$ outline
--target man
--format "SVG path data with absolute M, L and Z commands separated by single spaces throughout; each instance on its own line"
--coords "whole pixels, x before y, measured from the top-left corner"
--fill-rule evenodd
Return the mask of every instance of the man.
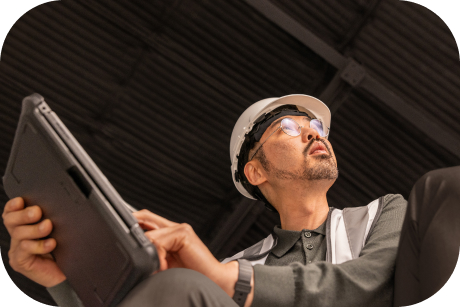
M 326 194 L 338 176 L 337 161 L 329 141 L 330 111 L 321 101 L 307 95 L 290 95 L 279 98 L 265 99 L 254 104 L 243 113 L 234 128 L 231 143 L 232 174 L 237 188 L 245 196 L 263 200 L 271 210 L 277 210 L 280 215 L 281 227 L 276 227 L 269 237 L 250 248 L 220 263 L 213 256 L 188 225 L 174 223 L 145 210 L 134 213 L 141 226 L 147 230 L 146 235 L 157 247 L 161 265 L 160 271 L 135 287 L 119 306 L 285 306 L 304 305 L 327 306 L 339 304 L 343 306 L 392 306 L 394 268 L 398 244 L 407 202 L 399 195 L 387 195 L 363 207 L 335 210 L 328 206 Z M 51 232 L 52 222 L 46 219 L 40 222 L 41 210 L 38 206 L 25 208 L 21 198 L 7 202 L 3 215 L 4 222 L 11 236 L 10 263 L 14 270 L 47 287 L 60 306 L 79 306 L 78 299 L 67 283 L 63 274 L 48 254 L 57 246 L 54 239 L 42 239 Z
M 280 215 L 281 228 L 275 227 L 273 234 L 257 244 L 225 261 L 241 258 L 250 259 L 254 267 L 255 287 L 254 306 L 289 306 L 299 302 L 306 305 L 370 305 L 391 306 L 392 294 L 392 277 L 401 227 L 407 202 L 400 196 L 388 195 L 365 206 L 342 211 L 329 208 L 326 193 L 338 176 L 337 162 L 331 145 L 327 140 L 330 124 L 330 111 L 319 99 L 303 95 L 290 95 L 285 97 L 265 99 L 254 104 L 243 113 L 234 128 L 231 141 L 232 172 L 236 187 L 246 197 L 262 199 L 268 208 L 277 210 Z

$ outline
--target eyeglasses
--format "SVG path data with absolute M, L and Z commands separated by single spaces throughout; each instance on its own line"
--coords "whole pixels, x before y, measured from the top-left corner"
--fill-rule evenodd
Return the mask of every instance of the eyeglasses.
M 301 128 L 305 127 L 300 125 L 296 121 L 291 118 L 284 118 L 281 122 L 277 129 L 270 134 L 267 138 L 259 147 L 254 153 L 248 161 L 252 160 L 259 150 L 270 137 L 281 128 L 282 131 L 288 135 L 295 137 L 301 135 Z M 329 134 L 329 127 L 327 127 L 328 133 L 326 134 L 324 130 L 323 124 L 320 120 L 316 119 L 312 119 L 310 122 L 310 128 L 316 130 L 321 137 L 327 137 Z

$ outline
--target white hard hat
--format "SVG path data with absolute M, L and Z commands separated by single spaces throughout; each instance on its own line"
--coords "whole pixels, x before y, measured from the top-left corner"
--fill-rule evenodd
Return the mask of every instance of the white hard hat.
M 231 138 L 230 146 L 231 172 L 234 183 L 239 192 L 250 199 L 255 199 L 245 188 L 237 177 L 238 167 L 238 156 L 245 139 L 246 134 L 250 132 L 254 125 L 255 121 L 264 115 L 283 105 L 295 105 L 299 110 L 308 114 L 312 117 L 319 119 L 324 124 L 325 134 L 329 134 L 331 119 L 331 114 L 329 108 L 320 100 L 311 96 L 299 94 L 294 94 L 276 98 L 269 98 L 258 101 L 245 110 L 239 118 L 234 127 Z

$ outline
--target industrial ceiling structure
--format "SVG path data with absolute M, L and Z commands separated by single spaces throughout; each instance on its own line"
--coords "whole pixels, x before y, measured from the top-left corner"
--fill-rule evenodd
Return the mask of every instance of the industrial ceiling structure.
M 338 160 L 340 176 L 328 193 L 329 205 L 339 208 L 364 205 L 384 194 L 398 193 L 407 198 L 415 181 L 427 171 L 460 164 L 460 72 L 459 53 L 452 34 L 442 20 L 429 10 L 416 4 L 394 0 L 311 0 L 307 1 L 259 0 L 91 1 L 64 1 L 45 3 L 28 12 L 13 26 L 4 43 L 0 65 L 0 173 L 4 173 L 24 96 L 39 92 L 64 122 L 126 201 L 136 208 L 146 208 L 173 221 L 189 223 L 215 256 L 222 258 L 240 251 L 265 237 L 279 221 L 277 214 L 266 210 L 260 202 L 247 199 L 239 194 L 233 184 L 230 169 L 229 147 L 231 132 L 238 117 L 249 105 L 261 99 L 299 93 L 315 96 L 323 100 L 333 112 L 330 139 Z M 3 260 L 12 279 L 29 296 L 44 303 L 55 304 L 45 290 L 10 269 L 8 263 L 9 235 L 1 224 L 0 241 Z M 0 188 L 0 209 L 9 199 Z

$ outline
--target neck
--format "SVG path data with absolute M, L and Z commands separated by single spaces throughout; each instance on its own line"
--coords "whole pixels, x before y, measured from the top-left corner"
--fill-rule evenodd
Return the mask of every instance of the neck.
M 289 189 L 285 187 L 276 193 L 273 193 L 270 201 L 278 211 L 280 215 L 281 224 L 281 228 L 287 230 L 300 231 L 303 229 L 313 230 L 320 226 L 326 220 L 329 210 L 326 194 L 329 187 L 325 189 L 320 185 L 312 185 L 308 187 L 304 186 L 298 189 L 293 188 Z

